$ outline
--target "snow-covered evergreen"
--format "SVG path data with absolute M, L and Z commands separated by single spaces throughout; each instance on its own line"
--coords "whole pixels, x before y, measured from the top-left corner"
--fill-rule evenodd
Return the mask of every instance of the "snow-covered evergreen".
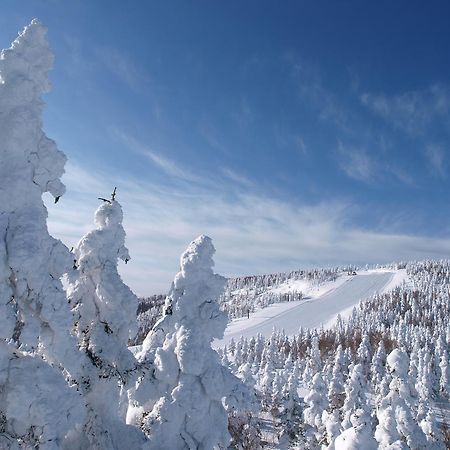
M 212 340 L 222 336 L 226 326 L 226 317 L 219 309 L 217 300 L 225 284 L 224 278 L 214 273 L 212 269 L 214 264 L 212 257 L 215 251 L 210 238 L 202 235 L 190 244 L 181 257 L 181 269 L 175 278 L 166 302 L 165 315 L 154 327 L 145 341 L 143 350 L 139 357 L 141 362 L 154 365 L 154 380 L 140 379 L 133 397 L 135 414 L 140 413 L 140 424 L 150 439 L 149 449 L 171 448 L 175 449 L 192 448 L 212 449 L 219 445 L 225 445 L 231 440 L 227 428 L 227 415 L 221 399 L 226 397 L 227 407 L 231 408 L 244 400 L 247 392 L 242 382 L 227 369 L 221 365 L 217 354 L 211 347 Z M 162 396 L 154 403 L 139 403 L 147 392 Z M 148 389 L 148 382 L 155 384 L 155 390 Z
M 49 235 L 47 228 L 47 212 L 42 200 L 42 193 L 49 192 L 58 201 L 65 189 L 60 180 L 67 158 L 45 134 L 42 129 L 42 97 L 49 89 L 48 74 L 53 62 L 53 57 L 46 40 L 46 29 L 35 19 L 23 31 L 8 49 L 2 51 L 0 57 L 0 245 L 0 380 L 1 448 L 27 448 L 56 449 L 61 448 L 67 434 L 75 429 L 84 417 L 84 405 L 71 380 L 79 374 L 80 359 L 75 340 L 69 333 L 71 326 L 71 315 L 60 280 L 61 275 L 71 264 L 70 254 L 63 244 Z
M 77 438 L 77 448 L 122 448 L 132 445 L 136 447 L 145 440 L 136 428 L 126 425 L 125 420 L 128 403 L 127 390 L 137 369 L 137 362 L 128 347 L 129 338 L 136 334 L 136 311 L 138 299 L 122 281 L 117 269 L 118 258 L 128 263 L 130 258 L 125 242 L 125 232 L 122 226 L 123 215 L 121 206 L 115 198 L 116 194 L 115 190 L 110 200 L 105 200 L 95 213 L 95 221 L 96 229 L 86 234 L 79 242 L 74 251 L 75 269 L 68 274 L 69 284 L 67 291 L 68 299 L 74 315 L 74 328 L 80 350 L 84 355 L 82 376 L 79 381 L 87 404 L 88 416 L 82 432 Z

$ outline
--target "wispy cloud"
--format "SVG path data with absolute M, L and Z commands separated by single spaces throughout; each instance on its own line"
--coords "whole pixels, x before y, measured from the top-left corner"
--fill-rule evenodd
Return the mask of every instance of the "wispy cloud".
M 292 75 L 297 85 L 299 94 L 302 98 L 307 100 L 318 111 L 320 119 L 333 123 L 338 129 L 349 131 L 349 111 L 341 105 L 337 96 L 323 84 L 319 70 L 312 64 L 292 54 L 288 54 L 283 58 L 290 66 L 292 71 Z
M 378 171 L 378 166 L 377 164 L 364 148 L 355 147 L 344 145 L 341 141 L 338 144 L 338 155 L 340 167 L 349 177 L 360 181 L 369 182 L 373 181 Z
M 241 185 L 247 187 L 254 185 L 254 184 L 251 180 L 240 173 L 237 172 L 229 168 L 222 168 L 221 171 L 225 177 L 226 177 L 232 181 Z
M 308 148 L 303 138 L 298 130 L 294 132 L 290 131 L 278 123 L 276 123 L 273 128 L 274 138 L 277 146 L 280 147 L 298 151 L 301 155 L 306 155 L 308 151 Z
M 386 159 L 386 153 L 383 154 L 384 158 L 383 162 L 378 158 L 370 153 L 367 148 L 344 144 L 340 140 L 338 143 L 337 155 L 339 166 L 344 173 L 349 177 L 356 180 L 371 184 L 371 183 L 382 182 L 388 179 L 394 180 L 411 187 L 415 186 L 414 178 L 406 171 L 402 168 Z
M 239 107 L 236 112 L 233 113 L 233 117 L 240 128 L 244 129 L 248 127 L 254 120 L 254 113 L 247 99 L 243 97 L 240 102 Z
M 112 73 L 129 87 L 135 91 L 139 90 L 143 83 L 149 81 L 149 78 L 145 71 L 138 67 L 127 55 L 115 48 L 102 46 L 94 49 L 95 54 L 99 61 Z
M 223 143 L 220 137 L 220 133 L 218 130 L 208 118 L 202 117 L 199 121 L 198 126 L 198 130 L 200 134 L 208 145 L 212 148 L 228 155 L 229 151 Z
M 186 181 L 194 181 L 198 182 L 202 180 L 186 168 L 181 167 L 180 165 L 173 160 L 153 150 L 147 145 L 141 142 L 118 128 L 111 127 L 110 130 L 113 135 L 114 136 L 119 139 L 126 145 L 128 149 L 147 158 L 152 164 L 171 177 Z
M 361 103 L 378 115 L 395 128 L 400 129 L 411 135 L 415 136 L 425 133 L 430 125 L 434 125 L 436 120 L 442 123 L 447 129 L 450 129 L 450 89 L 447 85 L 441 84 L 434 84 L 425 89 L 421 90 L 411 91 L 400 94 L 390 96 L 383 94 L 377 94 L 365 93 L 361 95 Z
M 308 266 L 352 262 L 357 263 L 386 262 L 394 260 L 433 257 L 446 257 L 450 251 L 450 239 L 403 235 L 399 232 L 390 234 L 362 230 L 352 226 L 352 211 L 354 207 L 349 203 L 336 201 L 324 202 L 314 205 L 304 205 L 263 195 L 256 187 L 239 190 L 232 194 L 219 183 L 215 186 L 193 183 L 170 186 L 100 172 L 92 167 L 88 169 L 72 163 L 68 165 L 64 181 L 67 186 L 67 193 L 58 204 L 48 203 L 50 232 L 61 239 L 70 247 L 75 244 L 82 234 L 92 228 L 93 213 L 98 205 L 97 196 L 109 193 L 113 186 L 118 186 L 118 199 L 124 207 L 124 224 L 132 260 L 127 266 L 119 266 L 125 281 L 139 294 L 166 292 L 178 267 L 179 256 L 189 242 L 204 232 L 213 238 L 217 251 L 216 259 L 217 271 L 226 275 L 273 272 Z
M 425 154 L 428 162 L 428 166 L 430 171 L 432 175 L 442 179 L 446 179 L 447 173 L 444 148 L 440 145 L 436 144 L 428 144 L 425 150 Z

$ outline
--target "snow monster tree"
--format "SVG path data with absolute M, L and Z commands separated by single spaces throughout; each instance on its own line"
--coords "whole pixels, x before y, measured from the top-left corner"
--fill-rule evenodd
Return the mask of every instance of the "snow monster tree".
M 181 271 L 176 275 L 165 305 L 165 315 L 154 327 L 145 340 L 143 350 L 139 356 L 141 363 L 153 371 L 153 376 L 142 377 L 132 395 L 132 409 L 128 419 L 142 427 L 149 437 L 149 449 L 212 449 L 221 446 L 226 447 L 230 439 L 227 427 L 227 414 L 221 399 L 226 398 L 228 408 L 247 400 L 248 393 L 241 381 L 226 368 L 221 365 L 217 353 L 210 347 L 213 339 L 222 337 L 226 326 L 227 318 L 219 309 L 217 300 L 225 284 L 225 278 L 213 273 L 213 255 L 215 250 L 210 238 L 202 235 L 193 241 L 181 257 Z
M 95 221 L 96 229 L 87 233 L 79 242 L 74 251 L 75 269 L 68 274 L 69 282 L 67 293 L 70 304 L 73 309 L 75 332 L 81 352 L 85 355 L 83 362 L 83 374 L 80 384 L 88 408 L 87 419 L 82 431 L 76 439 L 78 448 L 100 448 L 105 449 L 140 448 L 146 437 L 136 428 L 125 424 L 125 420 L 128 402 L 127 389 L 136 372 L 137 362 L 128 348 L 128 341 L 137 333 L 136 314 L 138 300 L 134 293 L 124 284 L 118 272 L 117 266 L 119 258 L 128 263 L 130 259 L 128 250 L 125 246 L 125 232 L 122 225 L 123 215 L 121 206 L 116 199 L 116 189 L 110 199 L 102 199 L 103 203 L 95 213 Z
M 60 277 L 71 265 L 70 253 L 62 243 L 49 235 L 47 227 L 47 212 L 41 196 L 47 191 L 58 201 L 65 189 L 60 180 L 67 158 L 45 134 L 42 129 L 43 96 L 49 89 L 48 74 L 54 59 L 45 37 L 46 30 L 37 20 L 33 20 L 10 46 L 0 54 L 0 304 L 0 418 L 1 425 L 0 448 L 28 448 L 55 449 L 62 448 L 66 435 L 83 420 L 84 408 L 79 394 L 71 385 L 71 380 L 77 377 L 80 359 L 75 340 L 68 332 L 71 328 L 72 318 Z

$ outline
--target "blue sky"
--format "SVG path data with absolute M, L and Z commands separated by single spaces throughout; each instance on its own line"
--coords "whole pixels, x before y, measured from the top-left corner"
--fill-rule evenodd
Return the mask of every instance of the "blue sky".
M 124 213 L 132 262 L 121 270 L 126 281 L 140 294 L 166 291 L 178 266 L 178 256 L 190 240 L 205 232 L 215 241 L 217 270 L 226 275 L 288 270 L 305 266 L 448 257 L 450 252 L 450 214 L 448 196 L 450 189 L 450 35 L 448 2 L 381 1 L 377 2 L 343 1 L 228 2 L 200 1 L 132 2 L 133 8 L 117 1 L 3 1 L 0 19 L 0 47 L 7 47 L 21 28 L 36 16 L 49 28 L 48 37 L 55 56 L 51 93 L 46 97 L 44 128 L 68 157 L 65 198 L 55 206 L 49 204 L 49 229 L 70 247 L 90 228 L 98 196 L 105 196 L 117 183 Z

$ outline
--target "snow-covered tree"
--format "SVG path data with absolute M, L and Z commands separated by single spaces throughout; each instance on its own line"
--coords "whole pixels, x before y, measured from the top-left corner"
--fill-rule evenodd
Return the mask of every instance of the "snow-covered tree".
M 439 365 L 441 374 L 440 373 L 439 386 L 440 386 L 439 391 L 445 398 L 449 398 L 450 380 L 450 373 L 448 357 L 448 353 L 445 348 L 441 353 Z
M 288 379 L 282 402 L 280 414 L 281 432 L 279 438 L 280 442 L 282 441 L 284 436 L 286 436 L 286 440 L 291 441 L 297 440 L 303 432 L 302 422 L 303 410 L 301 400 L 298 394 L 298 380 L 295 374 L 291 374 Z
M 255 387 L 256 382 L 251 371 L 251 364 L 245 363 L 237 370 L 237 375 L 247 387 L 250 392 L 250 397 L 246 409 L 238 409 L 232 408 L 228 413 L 228 429 L 232 438 L 230 447 L 245 450 L 258 450 L 262 448 L 261 439 L 261 435 L 259 419 L 253 414 L 258 411 Z
M 327 409 L 328 403 L 326 392 L 326 386 L 320 373 L 316 373 L 313 378 L 311 385 L 311 389 L 308 395 L 305 396 L 304 400 L 307 406 L 303 413 L 305 424 L 309 425 L 310 429 L 306 430 L 308 436 L 314 440 L 314 437 L 319 442 L 325 432 L 322 421 L 322 414 Z
M 363 372 L 363 368 L 362 364 L 355 364 L 345 387 L 345 393 L 346 395 L 343 407 L 343 414 L 342 429 L 344 430 L 352 426 L 350 419 L 351 416 L 358 408 L 368 413 L 369 408 L 367 402 L 366 394 L 367 390 L 367 383 Z
M 131 445 L 135 447 L 144 439 L 134 427 L 125 425 L 125 420 L 128 401 L 126 393 L 130 379 L 136 370 L 137 362 L 128 348 L 128 341 L 136 332 L 136 311 L 138 302 L 137 298 L 123 282 L 117 270 L 118 259 L 128 262 L 130 258 L 125 242 L 125 232 L 122 225 L 123 215 L 121 206 L 115 198 L 116 194 L 115 190 L 110 200 L 104 201 L 95 213 L 95 221 L 96 229 L 86 234 L 79 242 L 74 251 L 76 269 L 69 273 L 68 299 L 73 309 L 75 334 L 78 338 L 79 348 L 85 355 L 81 385 L 88 408 L 88 416 L 82 434 L 78 439 L 79 449 L 86 448 L 90 445 L 99 448 L 124 448 Z
M 59 278 L 71 264 L 70 253 L 62 243 L 49 235 L 46 222 L 47 214 L 41 195 L 47 191 L 58 201 L 65 189 L 60 180 L 67 158 L 42 131 L 42 95 L 49 91 L 48 73 L 54 60 L 46 39 L 46 29 L 35 19 L 23 31 L 8 49 L 2 51 L 0 55 L 0 319 L 0 411 L 1 419 L 0 448 L 18 448 L 18 443 L 25 448 L 56 449 L 61 447 L 67 435 L 83 420 L 84 408 L 79 394 L 68 383 L 77 376 L 80 360 L 75 339 L 68 333 L 71 327 L 71 313 Z
M 322 422 L 325 428 L 324 438 L 322 442 L 327 449 L 334 449 L 334 444 L 335 440 L 339 435 L 341 431 L 341 424 L 340 409 L 335 409 L 330 411 L 325 410 L 322 415 Z
M 368 372 L 370 361 L 371 363 L 371 348 L 369 340 L 367 333 L 365 334 L 364 334 L 360 344 L 357 351 L 357 357 L 358 363 L 362 365 L 363 372 L 366 374 Z
M 304 373 L 303 375 L 303 379 L 306 384 L 310 384 L 313 378 L 322 368 L 322 364 L 321 355 L 319 347 L 319 340 L 317 334 L 311 338 L 311 345 L 308 351 L 308 358 Z
M 408 376 L 409 360 L 407 354 L 400 349 L 396 349 L 391 352 L 387 358 L 388 368 L 393 378 L 389 386 L 390 390 L 386 397 L 382 399 L 381 403 L 377 412 L 378 424 L 375 433 L 375 439 L 380 443 L 380 450 L 391 448 L 390 445 L 396 445 L 400 448 L 409 448 L 413 450 L 423 450 L 427 449 L 425 436 L 416 421 L 411 412 L 411 406 L 410 392 L 408 384 Z
M 267 409 L 271 406 L 273 387 L 273 383 L 275 376 L 275 372 L 272 364 L 270 360 L 268 360 L 264 367 L 260 380 L 260 384 L 262 395 L 262 406 Z
M 357 409 L 350 415 L 350 422 L 351 426 L 343 431 L 336 439 L 334 443 L 334 450 L 375 450 L 379 447 L 373 436 L 370 417 L 366 410 L 361 409 Z
M 227 320 L 225 315 L 219 309 L 217 301 L 225 283 L 225 278 L 213 273 L 213 255 L 215 251 L 211 239 L 206 236 L 201 236 L 190 244 L 181 257 L 181 270 L 176 276 L 166 301 L 165 316 L 157 323 L 144 344 L 144 351 L 138 356 L 142 362 L 153 361 L 156 389 L 148 388 L 148 383 L 154 383 L 144 378 L 139 381 L 133 397 L 135 411 L 134 416 L 140 411 L 142 428 L 147 432 L 150 440 L 149 449 L 168 448 L 172 449 L 195 448 L 211 449 L 219 445 L 226 446 L 230 438 L 227 428 L 227 414 L 222 402 L 223 397 L 229 409 L 248 394 L 241 381 L 226 368 L 220 365 L 218 355 L 211 347 L 212 340 L 223 336 Z M 142 404 L 142 399 L 145 394 L 152 396 L 156 394 L 161 395 L 151 409 L 145 409 L 152 403 Z
M 441 428 L 436 419 L 432 409 L 428 409 L 427 413 L 424 419 L 420 422 L 420 426 L 426 437 L 427 441 L 427 450 L 436 450 L 440 449 L 444 441 Z
M 339 345 L 336 351 L 332 372 L 331 378 L 328 389 L 328 393 L 329 407 L 330 411 L 336 410 L 341 408 L 343 404 L 345 396 L 344 393 L 344 381 L 343 376 L 344 356 L 341 344 Z
M 278 416 L 280 406 L 282 401 L 284 388 L 285 384 L 287 380 L 283 378 L 285 374 L 284 371 L 276 371 L 272 385 L 271 405 L 272 409 L 272 413 L 274 416 Z
M 256 382 L 254 378 L 251 369 L 251 365 L 248 363 L 244 363 L 246 364 L 241 365 L 237 372 L 237 375 L 250 390 L 254 390 Z

